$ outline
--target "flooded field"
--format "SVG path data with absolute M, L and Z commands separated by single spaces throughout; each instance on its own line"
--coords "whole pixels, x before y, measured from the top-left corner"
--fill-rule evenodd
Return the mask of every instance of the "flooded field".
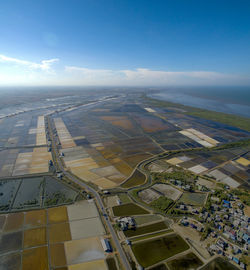
M 60 182 L 56 178 L 47 176 L 43 177 L 35 177 L 15 179 L 5 180 L 0 180 L 0 211 L 4 212 L 8 212 L 13 211 L 19 209 L 40 208 L 44 206 L 54 206 L 62 204 L 68 204 L 74 202 L 79 193 Z

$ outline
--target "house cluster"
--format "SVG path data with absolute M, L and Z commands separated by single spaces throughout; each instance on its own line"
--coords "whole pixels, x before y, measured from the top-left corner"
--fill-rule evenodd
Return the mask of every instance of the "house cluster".
M 211 204 L 210 210 L 204 210 L 199 216 L 201 222 L 210 223 L 211 227 L 222 233 L 225 238 L 231 241 L 242 245 L 247 252 L 248 246 L 250 243 L 250 228 L 249 224 L 250 222 L 250 218 L 244 214 L 243 210 L 244 206 L 241 202 L 237 201 L 227 200 L 222 200 L 222 204 Z
M 190 219 L 186 217 L 183 217 L 180 223 L 184 226 L 188 226 L 198 231 L 199 232 L 205 231 L 204 230 L 204 226 L 197 221 Z
M 215 200 L 217 198 L 212 199 L 215 203 L 211 204 L 210 209 L 204 211 L 199 215 L 201 222 L 209 223 L 211 231 L 210 236 L 215 238 L 219 237 L 216 244 L 212 244 L 209 248 L 209 252 L 220 254 L 226 256 L 231 260 L 239 265 L 242 269 L 246 269 L 246 265 L 237 258 L 237 254 L 244 252 L 248 252 L 248 247 L 250 243 L 250 218 L 243 213 L 244 206 L 238 199 L 233 196 L 229 194 L 227 201 L 225 199 L 220 202 Z M 225 250 L 230 251 L 229 253 L 226 253 Z
M 220 237 L 215 244 L 210 245 L 210 248 L 209 246 L 208 251 L 212 254 L 216 253 L 217 254 L 225 256 L 230 260 L 239 265 L 241 269 L 246 269 L 246 265 L 238 258 L 237 257 L 238 254 L 242 253 L 242 250 L 238 247 L 235 245 L 231 245 L 233 244 L 229 243 Z M 230 247 L 231 252 L 229 253 L 228 251 Z
M 188 184 L 186 184 L 183 182 L 179 180 L 177 180 L 171 179 L 170 182 L 171 183 L 179 188 L 183 189 L 185 191 L 192 191 L 192 186 Z
M 135 220 L 131 217 L 122 217 L 118 219 L 117 222 L 119 226 L 121 229 L 121 230 L 125 231 L 129 229 L 134 229 L 136 226 Z
M 177 203 L 176 208 L 181 210 L 183 211 L 187 211 L 187 212 L 192 214 L 194 215 L 198 215 L 199 213 L 199 211 L 200 207 L 194 207 L 190 205 L 186 205 L 185 203 L 181 203 L 179 204 L 178 205 Z

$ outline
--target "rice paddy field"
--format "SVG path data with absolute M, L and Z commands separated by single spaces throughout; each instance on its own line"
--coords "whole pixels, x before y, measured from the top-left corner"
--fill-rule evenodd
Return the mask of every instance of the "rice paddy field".
M 158 265 L 154 267 L 148 268 L 151 270 L 167 270 L 167 268 L 165 264 L 162 264 Z
M 162 261 L 188 249 L 189 249 L 189 247 L 187 243 L 179 236 L 175 234 L 172 234 L 167 236 L 155 239 L 153 239 L 133 244 L 132 246 L 132 250 L 139 264 L 144 267 L 148 267 Z
M 196 206 L 200 206 L 204 205 L 206 198 L 207 195 L 202 193 L 196 193 L 184 192 L 180 199 L 179 198 L 179 202 L 183 202 L 183 203 Z
M 82 179 L 93 183 L 102 189 L 106 189 L 113 188 L 120 185 L 124 188 L 130 188 L 144 183 L 145 179 L 137 170 L 132 176 L 132 173 L 137 164 L 142 161 L 166 150 L 173 150 L 202 147 L 208 148 L 250 136 L 249 132 L 211 121 L 186 115 L 185 111 L 175 110 L 173 106 L 170 109 L 152 106 L 148 106 L 146 100 L 139 99 L 137 104 L 128 97 L 107 102 L 101 104 L 101 108 L 97 103 L 92 109 L 83 107 L 76 110 L 58 113 L 54 120 L 55 127 L 61 144 L 61 151 L 65 154 L 64 158 L 65 165 L 77 176 Z M 184 156 L 176 157 L 168 162 L 172 165 L 176 165 L 181 166 L 197 174 L 203 174 L 222 163 L 225 159 L 216 159 L 203 157 L 198 154 L 192 157 Z M 230 151 L 227 151 L 220 156 L 225 155 L 227 161 L 230 157 Z M 249 164 L 245 161 L 240 159 L 239 162 Z
M 141 235 L 156 232 L 156 231 L 167 230 L 168 228 L 168 227 L 164 221 L 156 223 L 155 223 L 148 225 L 137 227 L 133 230 L 128 230 L 124 232 L 125 236 L 128 237 L 132 237 Z
M 27 270 L 42 269 L 59 269 L 63 268 L 68 269 L 108 269 L 108 265 L 106 262 L 106 255 L 101 244 L 101 239 L 106 233 L 101 221 L 96 207 L 94 201 L 82 201 L 73 205 L 25 212 L 6 214 L 0 215 L 0 269 L 16 270 L 17 269 Z
M 19 115 L 2 119 L 0 123 L 1 134 L 0 135 L 0 177 L 14 176 L 48 172 L 48 162 L 51 158 L 51 153 L 47 149 L 47 140 L 46 136 L 44 115 L 39 115 L 39 111 L 34 111 L 29 113 L 23 113 Z
M 157 215 L 141 215 L 143 216 L 138 216 L 134 217 L 135 221 L 138 226 L 145 224 L 154 222 L 162 220 L 161 216 Z
M 191 270 L 196 269 L 201 266 L 202 266 L 203 262 L 193 253 L 189 253 L 185 255 L 177 258 L 178 259 L 170 260 L 167 264 L 169 269 L 172 270 Z
M 156 190 L 158 192 L 164 196 L 165 196 L 170 199 L 174 201 L 178 199 L 181 196 L 182 192 L 178 190 L 178 189 L 171 186 L 172 185 L 160 184 L 156 184 L 152 186 L 152 189 Z
M 51 176 L 41 176 L 37 177 L 31 177 L 12 179 L 4 180 L 0 180 L 0 212 L 9 212 L 18 210 L 23 209 L 38 208 L 42 208 L 45 206 L 54 206 L 62 204 L 66 204 L 71 203 L 75 201 L 79 193 L 60 182 L 55 178 Z
M 217 182 L 225 184 L 232 188 L 236 188 L 240 186 L 244 187 L 249 188 L 250 178 L 249 164 L 250 160 L 249 153 L 250 147 L 246 146 L 244 149 L 239 147 L 224 150 L 202 151 L 190 154 L 182 155 L 181 154 L 166 160 L 168 164 L 181 167 L 189 171 L 198 175 L 202 175 L 209 176 L 216 180 Z
M 220 257 L 216 258 L 200 269 L 203 270 L 236 270 L 239 268 L 237 267 Z
M 128 203 L 126 204 L 115 206 L 112 208 L 114 216 L 124 216 L 139 215 L 148 214 L 149 212 L 143 208 L 133 203 Z

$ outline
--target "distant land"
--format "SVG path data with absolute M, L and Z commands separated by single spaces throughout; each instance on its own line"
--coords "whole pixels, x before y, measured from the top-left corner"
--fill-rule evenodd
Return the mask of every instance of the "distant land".
M 226 113 L 233 114 L 246 117 L 250 117 L 250 87 L 244 87 L 182 87 L 175 88 L 175 87 L 164 89 L 157 90 L 148 96 L 158 99 L 164 100 L 185 105 L 199 108 L 209 110 Z

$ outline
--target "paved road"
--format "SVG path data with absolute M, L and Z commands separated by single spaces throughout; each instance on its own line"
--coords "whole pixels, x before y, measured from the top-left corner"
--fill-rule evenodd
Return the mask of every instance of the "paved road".
M 111 223 L 108 215 L 105 209 L 104 205 L 100 196 L 98 192 L 85 183 L 81 181 L 73 175 L 65 170 L 61 161 L 56 144 L 54 140 L 53 133 L 51 129 L 51 122 L 49 125 L 49 134 L 52 141 L 52 149 L 54 152 L 57 162 L 59 168 L 64 174 L 66 176 L 73 182 L 77 184 L 81 187 L 85 189 L 89 192 L 94 196 L 103 216 L 105 217 L 106 223 L 111 234 L 112 238 L 114 241 L 118 252 L 119 252 L 121 260 L 123 265 L 126 270 L 131 270 L 131 268 L 126 256 L 122 248 L 118 238 L 114 229 Z M 48 116 L 48 121 L 50 121 L 50 119 Z

